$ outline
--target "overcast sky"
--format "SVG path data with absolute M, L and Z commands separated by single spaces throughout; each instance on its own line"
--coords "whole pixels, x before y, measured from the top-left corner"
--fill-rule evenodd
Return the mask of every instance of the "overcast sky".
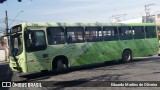
M 11 25 L 12 20 L 9 20 L 9 25 L 11 26 L 16 23 L 20 21 L 37 22 L 109 22 L 111 16 L 117 14 L 123 14 L 121 15 L 127 14 L 124 16 L 120 18 L 123 19 L 127 19 L 138 18 L 144 15 L 144 5 L 145 5 L 153 3 L 156 4 L 151 6 L 150 7 L 151 14 L 153 14 L 160 10 L 160 0 L 22 0 L 22 2 L 18 2 L 17 0 L 7 0 L 7 2 L 5 2 L 2 4 L 0 4 L 0 23 L 4 21 L 3 20 L 5 16 L 5 10 L 7 10 L 9 19 L 14 19 L 16 16 L 16 18 Z

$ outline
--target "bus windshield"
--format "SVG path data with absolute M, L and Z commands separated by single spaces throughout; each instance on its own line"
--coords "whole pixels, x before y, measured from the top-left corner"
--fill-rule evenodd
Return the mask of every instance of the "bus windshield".
M 20 55 L 22 52 L 22 34 L 20 33 L 16 33 L 12 35 L 11 35 L 10 39 L 11 41 L 11 49 L 12 55 L 17 56 L 15 55 Z

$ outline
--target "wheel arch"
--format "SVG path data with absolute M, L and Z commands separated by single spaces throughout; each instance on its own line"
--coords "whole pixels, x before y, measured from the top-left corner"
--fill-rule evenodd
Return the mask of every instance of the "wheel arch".
M 123 48 L 122 55 L 124 51 L 127 50 L 131 51 L 132 54 L 132 50 L 129 48 L 125 48 L 124 50 Z
M 51 64 L 52 64 L 51 67 L 51 69 L 56 69 L 57 62 L 58 60 L 62 60 L 63 63 L 66 64 L 67 67 L 69 67 L 69 59 L 64 55 L 61 55 L 54 57 Z
M 122 60 L 122 56 L 124 52 L 124 51 L 129 50 L 131 53 L 133 58 L 133 53 L 131 49 L 130 48 L 127 48 L 123 49 L 123 50 L 121 54 L 121 58 Z

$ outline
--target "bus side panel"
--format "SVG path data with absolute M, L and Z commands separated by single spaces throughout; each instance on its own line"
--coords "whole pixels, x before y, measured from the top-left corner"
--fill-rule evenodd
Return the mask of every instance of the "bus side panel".
M 50 65 L 50 63 L 48 55 L 48 50 L 46 48 L 46 50 L 31 52 L 27 53 L 29 52 L 26 53 L 27 58 L 28 72 L 35 72 L 43 70 L 48 70 L 50 67 L 49 63 Z
M 148 53 L 146 54 L 151 55 L 158 53 L 159 47 L 158 43 L 158 39 L 156 38 L 149 38 L 151 39 L 147 39 L 144 45 L 147 49 L 146 53 L 147 51 Z
M 120 49 L 121 46 L 119 42 L 120 41 L 103 41 L 105 42 L 100 42 L 102 43 L 100 47 L 98 48 L 102 48 L 101 49 L 97 56 L 97 62 L 105 61 L 109 61 L 118 60 L 121 58 L 121 47 Z
M 86 63 L 83 49 L 82 48 L 84 44 L 85 43 L 75 43 L 77 44 L 73 43 L 72 44 L 68 44 L 56 45 L 49 45 L 49 50 L 48 48 L 49 52 L 49 56 L 51 60 L 51 62 L 52 62 L 56 62 L 54 61 L 57 56 L 65 56 L 69 61 L 69 66 L 74 66 L 84 64 Z M 52 63 L 51 63 L 51 67 L 52 67 Z
M 157 38 L 152 38 L 150 39 L 140 39 L 134 40 L 135 42 L 136 50 L 134 54 L 134 57 L 139 57 L 152 55 L 157 53 L 158 51 L 158 47 Z
M 63 55 L 67 57 L 71 66 L 76 66 L 86 64 L 97 63 L 105 61 L 110 61 L 122 59 L 122 55 L 124 50 L 126 49 L 130 49 L 132 52 L 133 57 L 143 56 L 147 56 L 149 55 L 157 52 L 157 46 L 155 49 L 154 45 L 159 45 L 156 43 L 156 39 L 138 39 L 136 40 L 127 40 L 109 41 L 96 42 L 78 43 L 74 44 L 58 45 L 52 45 L 48 47 L 50 47 L 49 51 L 50 53 L 50 57 L 54 59 L 55 57 L 59 55 Z
M 145 39 L 136 39 L 134 40 L 133 40 L 135 48 L 135 50 L 133 54 L 133 57 L 146 56 L 147 52 L 146 54 L 146 47 L 144 45 L 146 41 Z
M 119 48 L 118 41 L 103 41 L 105 42 L 101 41 L 103 42 L 88 42 L 83 46 L 84 48 L 83 47 L 84 53 L 84 55 L 81 56 L 84 56 L 85 55 L 85 62 L 81 64 L 86 64 L 97 63 L 105 61 L 108 61 L 117 60 L 121 58 L 121 48 Z

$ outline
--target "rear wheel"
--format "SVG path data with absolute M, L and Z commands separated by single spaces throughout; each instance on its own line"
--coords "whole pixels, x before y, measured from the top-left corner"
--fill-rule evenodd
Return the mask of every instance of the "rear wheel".
M 62 60 L 58 60 L 56 64 L 57 64 L 56 67 L 57 65 L 56 70 L 57 72 L 62 73 L 67 69 L 67 67 L 66 62 L 65 64 Z
M 43 74 L 47 74 L 48 72 L 48 70 L 41 70 L 42 75 Z
M 129 50 L 125 50 L 122 55 L 122 62 L 130 62 L 132 59 L 132 52 Z

